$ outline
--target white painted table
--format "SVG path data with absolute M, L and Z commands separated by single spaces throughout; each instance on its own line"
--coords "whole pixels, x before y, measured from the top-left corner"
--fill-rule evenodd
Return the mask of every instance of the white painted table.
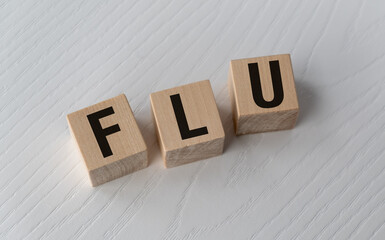
M 385 239 L 385 2 L 381 0 L 327 0 L 323 1 L 285 0 L 276 1 L 230 0 L 163 1 L 155 0 L 131 1 L 112 1 L 4 0 L 0 5 L 0 239 L 285 239 Z M 65 117 L 69 113 L 121 93 L 126 93 L 149 148 L 151 165 L 146 169 L 95 188 L 90 188 L 84 165 L 69 132 Z M 149 102 L 149 93 L 204 79 L 211 81 L 227 136 L 226 150 L 222 156 L 171 169 L 164 169 L 155 137 Z M 234 137 L 227 86 L 228 67 L 231 59 L 269 55 L 291 52 L 301 112 L 296 128 L 289 131 Z

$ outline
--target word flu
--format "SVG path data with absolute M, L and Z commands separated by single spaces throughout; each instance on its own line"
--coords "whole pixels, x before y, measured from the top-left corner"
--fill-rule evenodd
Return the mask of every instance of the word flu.
M 158 140 L 166 168 L 168 168 L 219 155 L 223 152 L 225 135 L 209 79 L 153 93 L 150 95 L 151 105 Z M 147 167 L 148 163 L 147 148 L 126 97 L 123 94 L 67 115 L 68 123 L 85 163 L 92 186 L 96 186 L 141 169 Z M 236 135 L 290 129 L 295 126 L 299 109 L 291 62 L 289 54 L 236 60 L 231 60 L 228 83 L 233 115 L 235 131 Z

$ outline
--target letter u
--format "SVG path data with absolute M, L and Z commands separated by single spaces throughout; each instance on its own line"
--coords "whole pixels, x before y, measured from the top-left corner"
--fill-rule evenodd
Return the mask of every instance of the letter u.
M 270 101 L 266 101 L 263 96 L 260 76 L 259 72 L 258 63 L 252 63 L 248 64 L 250 78 L 252 90 L 252 93 L 254 101 L 259 107 L 264 108 L 273 108 L 279 106 L 282 102 L 284 98 L 284 94 L 283 90 L 281 74 L 279 62 L 278 60 L 269 62 L 272 81 L 273 90 L 274 94 L 274 98 Z

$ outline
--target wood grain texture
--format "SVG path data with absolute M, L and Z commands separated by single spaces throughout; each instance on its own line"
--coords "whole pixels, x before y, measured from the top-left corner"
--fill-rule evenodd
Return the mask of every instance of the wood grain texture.
M 67 115 L 67 119 L 71 133 L 76 142 L 85 164 L 91 183 L 94 187 L 107 182 L 144 168 L 148 166 L 147 148 L 125 95 L 123 94 L 74 112 Z
M 205 80 L 153 93 L 150 96 L 152 110 L 157 137 L 164 161 L 165 166 L 168 168 L 174 167 L 200 160 L 217 156 L 223 153 L 225 135 L 213 93 L 209 80 Z M 176 100 L 179 108 L 176 108 L 175 104 L 172 100 L 172 97 L 177 97 Z
M 369 239 L 382 240 L 385 233 L 385 90 L 385 44 L 385 2 L 380 0 L 285 0 L 268 1 L 243 0 L 239 1 L 223 0 L 169 1 L 141 0 L 110 1 L 2 0 L 0 7 L 0 239 L 264 239 L 292 240 L 297 239 Z M 95 188 L 90 188 L 81 158 L 71 137 L 66 118 L 67 114 L 122 93 L 126 95 L 148 148 L 149 167 Z M 226 136 L 224 154 L 206 161 L 201 161 L 165 170 L 155 136 L 149 97 L 150 93 L 202 80 L 210 80 Z M 291 54 L 300 111 L 296 128 L 287 131 L 235 136 L 227 82 L 230 60 L 273 55 L 283 53 Z
M 233 113 L 234 127 L 237 135 L 255 133 L 284 130 L 290 129 L 294 127 L 298 117 L 299 109 L 290 55 L 288 54 L 269 56 L 253 58 L 233 60 L 230 62 L 230 66 L 228 84 Z M 268 66 L 274 62 L 278 63 L 278 69 L 272 70 L 272 66 Z M 277 72 L 274 75 L 279 75 L 278 80 L 273 81 L 273 71 Z M 252 87 L 251 80 L 253 75 L 253 85 L 257 85 L 260 87 Z M 254 71 L 250 70 L 251 65 L 256 66 Z

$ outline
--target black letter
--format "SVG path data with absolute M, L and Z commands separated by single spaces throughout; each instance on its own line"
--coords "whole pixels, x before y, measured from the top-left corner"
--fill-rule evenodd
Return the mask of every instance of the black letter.
M 107 108 L 99 111 L 88 115 L 87 116 L 88 119 L 95 136 L 99 146 L 104 158 L 108 157 L 108 156 L 112 155 L 112 152 L 108 142 L 106 136 L 117 132 L 121 130 L 118 124 L 103 129 L 99 121 L 101 118 L 114 114 L 114 111 L 112 107 Z
M 258 63 L 252 63 L 248 64 L 252 90 L 254 102 L 261 108 L 273 108 L 278 106 L 282 103 L 284 96 L 280 68 L 278 60 L 269 62 L 273 88 L 274 92 L 274 97 L 270 102 L 265 101 L 262 94 L 262 90 L 259 71 L 258 67 Z
M 178 125 L 182 140 L 199 136 L 203 135 L 208 134 L 208 132 L 207 127 L 203 127 L 191 130 L 189 128 L 185 113 L 183 107 L 179 93 L 174 95 L 170 96 L 174 111 Z

